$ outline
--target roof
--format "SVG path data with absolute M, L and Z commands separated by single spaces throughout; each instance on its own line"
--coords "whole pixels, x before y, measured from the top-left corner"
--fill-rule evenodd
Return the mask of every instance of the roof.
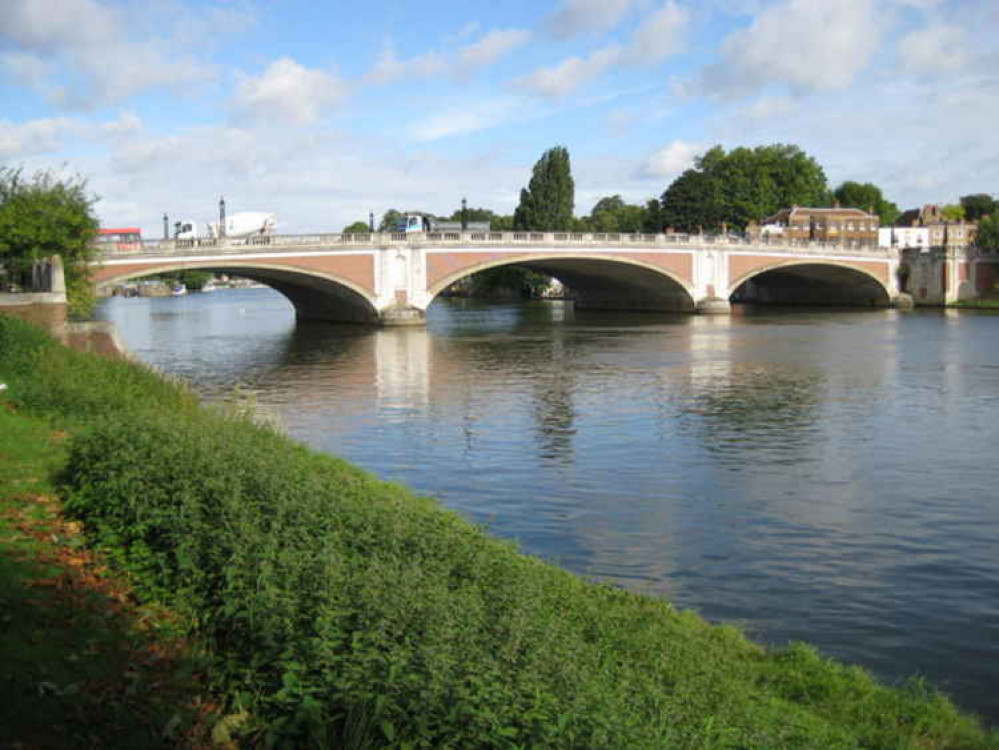
M 806 207 L 795 206 L 782 209 L 772 216 L 765 218 L 763 223 L 773 223 L 781 219 L 789 221 L 794 218 L 806 217 L 817 215 L 833 218 L 854 219 L 876 219 L 877 216 L 857 208 L 845 207 Z

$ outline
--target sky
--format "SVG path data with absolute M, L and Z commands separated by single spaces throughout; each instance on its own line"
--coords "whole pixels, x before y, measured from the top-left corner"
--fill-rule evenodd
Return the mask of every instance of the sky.
M 992 0 L 465 0 L 337 2 L 282 0 L 0 0 L 0 165 L 85 177 L 105 227 L 140 226 L 146 237 L 162 237 L 162 218 L 212 221 L 224 195 L 228 212 L 273 211 L 281 233 L 332 231 L 390 208 L 451 214 L 466 196 L 469 205 L 510 214 L 540 154 L 558 144 L 569 149 L 576 186 L 576 214 L 585 215 L 600 197 L 616 194 L 637 203 L 658 195 L 707 148 L 794 143 L 819 160 L 832 187 L 845 180 L 872 181 L 903 209 L 927 203 L 954 202 L 963 194 L 999 192 L 999 2 Z

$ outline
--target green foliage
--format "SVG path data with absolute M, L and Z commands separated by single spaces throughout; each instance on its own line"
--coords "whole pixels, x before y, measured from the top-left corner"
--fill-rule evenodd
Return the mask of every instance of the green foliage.
M 88 263 L 95 253 L 92 243 L 99 225 L 92 211 L 95 198 L 87 193 L 85 181 L 79 178 L 61 179 L 49 172 L 38 172 L 29 180 L 22 179 L 21 170 L 0 168 L 0 264 L 20 273 L 56 254 L 63 260 L 70 311 L 74 316 L 86 316 L 93 307 L 94 299 L 90 281 Z
M 960 205 L 964 208 L 965 214 L 965 218 L 971 221 L 976 221 L 982 219 L 983 217 L 997 213 L 997 208 L 999 208 L 999 201 L 997 201 L 991 196 L 987 194 L 973 194 L 960 197 Z
M 170 603 L 213 657 L 211 674 L 234 716 L 218 730 L 219 739 L 240 737 L 249 746 L 291 747 L 676 748 L 732 747 L 896 748 L 995 747 L 996 742 L 944 700 L 926 690 L 897 691 L 879 685 L 862 670 L 841 667 L 804 648 L 767 652 L 730 627 L 715 627 L 660 600 L 590 583 L 521 553 L 433 502 L 238 418 L 186 406 L 186 396 L 133 365 L 95 360 L 90 371 L 23 324 L 2 325 L 0 369 L 20 403 L 54 417 L 88 420 L 90 426 L 73 434 L 62 479 L 68 510 L 84 522 L 89 539 L 132 575 L 143 595 Z M 148 389 L 147 404 L 123 387 L 101 386 L 103 380 Z M 40 393 L 70 390 L 75 397 L 46 401 Z M 117 368 L 132 367 L 136 373 L 126 378 Z M 60 382 L 83 375 L 77 386 Z
M 344 234 L 367 234 L 371 231 L 368 223 L 363 221 L 356 221 L 351 224 L 344 227 L 340 232 Z
M 379 232 L 388 232 L 395 231 L 396 227 L 403 217 L 402 213 L 395 209 L 389 209 L 382 216 L 378 229 Z
M 536 299 L 541 297 L 542 293 L 551 283 L 551 277 L 529 269 L 517 266 L 502 266 L 474 274 L 471 278 L 470 297 L 493 298 L 498 296 L 527 299 Z
M 958 204 L 948 204 L 941 207 L 941 217 L 946 221 L 962 221 L 965 217 L 965 210 L 963 206 Z
M 999 250 L 999 212 L 988 215 L 979 221 L 977 240 L 976 244 L 982 248 L 990 250 Z
M 583 223 L 581 230 L 602 233 L 642 233 L 647 223 L 646 207 L 626 204 L 619 194 L 601 199 L 594 205 L 588 218 Z
M 566 231 L 573 227 L 574 193 L 574 182 L 572 178 L 569 153 L 566 148 L 559 146 L 546 151 L 534 166 L 528 187 L 521 191 L 519 203 L 514 214 L 514 228 L 520 230 L 551 231 Z
M 141 411 L 156 409 L 175 411 L 193 410 L 198 405 L 195 397 L 177 384 L 165 381 L 162 377 L 143 367 L 123 360 L 104 360 L 57 345 L 50 335 L 38 328 L 15 318 L 0 315 L 0 382 L 8 383 L 7 400 L 16 405 L 38 413 L 79 421 L 83 421 L 116 410 Z
M 489 222 L 493 229 L 495 223 L 500 217 L 496 215 L 493 211 L 483 208 L 466 207 L 465 212 L 465 216 L 468 222 Z M 457 208 L 448 219 L 449 221 L 460 222 L 463 215 L 462 208 Z
M 833 195 L 841 206 L 857 208 L 866 211 L 872 211 L 878 215 L 882 226 L 891 226 L 899 216 L 900 212 L 897 205 L 885 199 L 880 189 L 871 183 L 860 183 L 853 181 L 846 181 L 834 190 Z
M 749 149 L 742 147 L 726 152 L 720 145 L 711 149 L 696 160 L 694 169 L 688 170 L 678 177 L 661 196 L 663 224 L 680 231 L 720 230 L 723 223 L 730 229 L 744 229 L 750 221 L 758 221 L 784 207 L 795 205 L 822 205 L 828 200 L 825 173 L 816 161 L 794 145 L 776 144 Z

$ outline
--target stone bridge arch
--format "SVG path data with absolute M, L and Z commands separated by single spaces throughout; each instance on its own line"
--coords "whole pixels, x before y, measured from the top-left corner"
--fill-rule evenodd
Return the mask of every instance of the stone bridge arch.
M 878 307 L 890 307 L 892 302 L 889 265 L 885 262 L 803 258 L 797 259 L 776 259 L 738 264 L 737 258 L 732 258 L 731 279 L 726 298 L 733 301 L 796 305 Z
M 111 266 L 106 265 L 95 271 L 93 278 L 99 288 L 157 274 L 189 270 L 209 271 L 243 277 L 271 287 L 287 298 L 295 309 L 296 317 L 302 320 L 320 320 L 340 322 L 377 323 L 380 318 L 375 299 L 361 284 L 354 280 L 324 271 L 235 259 L 200 262 L 181 262 Z
M 444 270 L 435 269 L 428 259 L 427 307 L 445 289 L 456 281 L 490 269 L 514 265 L 528 268 L 559 279 L 572 292 L 576 309 L 592 309 L 685 312 L 695 311 L 695 298 L 690 280 L 689 257 L 666 259 L 668 263 L 658 264 L 634 257 L 612 254 L 534 253 L 493 254 L 486 258 L 472 260 Z

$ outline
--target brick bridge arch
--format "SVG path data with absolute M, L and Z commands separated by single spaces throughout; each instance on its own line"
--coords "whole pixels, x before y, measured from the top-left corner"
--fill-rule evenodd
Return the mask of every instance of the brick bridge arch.
M 136 265 L 102 266 L 93 275 L 93 280 L 100 288 L 143 277 L 186 270 L 201 270 L 244 277 L 271 287 L 287 298 L 295 309 L 297 318 L 305 320 L 337 320 L 346 322 L 375 323 L 380 319 L 373 295 L 356 280 L 325 271 L 235 259 L 205 262 L 166 262 L 159 265 Z
M 770 259 L 739 263 L 739 258 L 732 258 L 731 281 L 727 290 L 727 298 L 731 299 L 742 287 L 747 296 L 746 300 L 775 303 L 889 307 L 892 302 L 890 271 L 886 264 L 852 260 L 848 261 L 829 259 Z
M 690 278 L 689 256 L 674 256 L 669 263 L 663 263 L 664 258 L 658 258 L 659 263 L 620 254 L 605 254 L 589 252 L 584 255 L 567 253 L 509 252 L 470 257 L 460 254 L 448 258 L 429 256 L 427 267 L 427 305 L 454 282 L 489 269 L 515 265 L 528 268 L 559 279 L 573 292 L 576 307 L 582 309 L 647 310 L 688 312 L 695 310 L 695 297 Z

